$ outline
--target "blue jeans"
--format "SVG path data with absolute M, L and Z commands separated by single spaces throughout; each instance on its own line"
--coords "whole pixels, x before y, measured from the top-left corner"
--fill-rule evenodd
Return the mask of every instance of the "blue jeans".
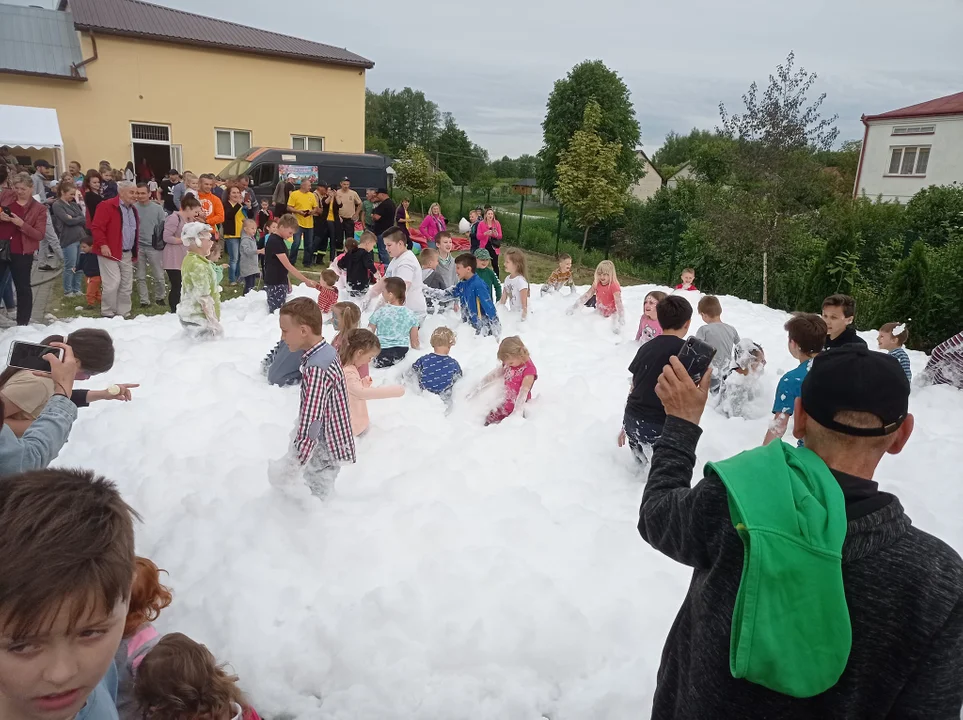
M 16 306 L 16 301 L 14 293 L 14 285 L 12 279 L 12 274 L 9 268 L 4 271 L 0 283 L 0 301 L 2 301 L 4 308 L 8 310 L 13 310 Z
M 79 256 L 80 248 L 80 244 L 76 242 L 63 248 L 64 260 L 64 265 L 62 278 L 64 295 L 81 293 L 83 272 L 73 272 Z
M 313 227 L 309 228 L 304 228 L 299 226 L 298 231 L 294 234 L 290 254 L 290 260 L 292 264 L 296 264 L 303 237 L 305 253 L 305 265 L 313 264 L 313 258 L 309 255 L 313 250 Z
M 240 257 L 239 252 L 240 238 L 226 238 L 225 243 L 229 258 L 229 282 L 233 284 L 239 279 L 239 269 Z
M 383 233 L 377 236 L 377 248 L 379 260 L 382 264 L 386 265 L 390 262 L 390 258 L 387 252 L 383 237 Z

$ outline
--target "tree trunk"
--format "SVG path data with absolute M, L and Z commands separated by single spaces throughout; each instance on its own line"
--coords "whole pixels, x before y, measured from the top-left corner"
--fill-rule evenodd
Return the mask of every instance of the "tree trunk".
M 582 267 L 582 262 L 587 244 L 587 240 L 591 226 L 587 226 L 584 231 L 583 242 L 577 264 L 577 267 Z
M 762 301 L 763 305 L 768 305 L 768 252 L 764 250 L 763 255 L 763 294 Z

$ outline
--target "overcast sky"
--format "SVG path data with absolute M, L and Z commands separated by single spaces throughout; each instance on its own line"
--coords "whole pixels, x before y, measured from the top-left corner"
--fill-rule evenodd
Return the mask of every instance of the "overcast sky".
M 405 2 L 323 3 L 288 0 L 236 0 L 212 5 L 195 0 L 155 0 L 160 4 L 205 14 L 241 23 L 347 48 L 376 62 L 366 81 L 373 91 L 411 86 L 454 115 L 460 126 L 494 157 L 537 152 L 541 144 L 541 123 L 552 84 L 580 60 L 600 58 L 622 77 L 630 89 L 647 151 L 655 151 L 668 131 L 686 132 L 693 127 L 713 129 L 719 120 L 718 102 L 738 112 L 742 95 L 754 79 L 764 88 L 770 72 L 794 49 L 798 65 L 819 74 L 813 97 L 826 91 L 825 114 L 839 113 L 840 140 L 862 137 L 861 114 L 883 112 L 963 90 L 963 0 L 817 0 L 795 5 L 771 0 L 658 0 L 488 0 L 484 3 L 414 0 Z M 12 0 L 17 4 L 49 5 L 54 0 Z

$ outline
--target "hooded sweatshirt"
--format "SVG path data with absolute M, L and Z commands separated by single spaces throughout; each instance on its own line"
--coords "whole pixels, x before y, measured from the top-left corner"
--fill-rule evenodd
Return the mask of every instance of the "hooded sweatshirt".
M 797 698 L 732 675 L 730 649 L 744 567 L 745 544 L 733 524 L 730 498 L 723 483 L 711 468 L 705 478 L 690 488 L 700 427 L 670 415 L 655 449 L 640 511 L 639 532 L 652 547 L 694 570 L 689 590 L 666 641 L 653 702 L 652 718 L 769 718 L 787 720 L 822 718 L 959 718 L 963 695 L 963 559 L 945 543 L 913 526 L 896 497 L 878 490 L 875 482 L 832 471 L 844 495 L 847 520 L 841 568 L 852 633 L 851 649 L 841 677 L 832 687 L 810 698 Z M 770 617 L 768 628 L 756 628 L 756 634 L 783 632 Z

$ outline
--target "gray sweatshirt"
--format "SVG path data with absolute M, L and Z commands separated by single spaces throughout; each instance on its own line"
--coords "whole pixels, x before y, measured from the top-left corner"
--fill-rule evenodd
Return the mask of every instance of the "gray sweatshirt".
M 52 206 L 51 211 L 53 227 L 59 238 L 61 247 L 67 247 L 87 237 L 85 211 L 75 202 L 67 202 L 59 198 Z
M 242 234 L 240 241 L 240 277 L 246 277 L 259 274 L 260 270 L 258 261 L 257 250 L 257 244 L 254 237 Z
M 152 246 L 153 236 L 156 226 L 163 226 L 167 218 L 162 206 L 153 202 L 146 203 L 136 203 L 135 208 L 139 218 L 139 244 L 148 247 Z
M 715 376 L 720 379 L 732 368 L 734 345 L 739 342 L 739 333 L 731 326 L 722 322 L 705 324 L 696 331 L 696 337 L 714 347 L 717 351 L 712 363 Z
M 439 257 L 439 262 L 435 272 L 441 276 L 445 283 L 445 288 L 453 287 L 458 284 L 459 280 L 457 274 L 454 255 L 452 254 L 447 261 L 442 261 Z

